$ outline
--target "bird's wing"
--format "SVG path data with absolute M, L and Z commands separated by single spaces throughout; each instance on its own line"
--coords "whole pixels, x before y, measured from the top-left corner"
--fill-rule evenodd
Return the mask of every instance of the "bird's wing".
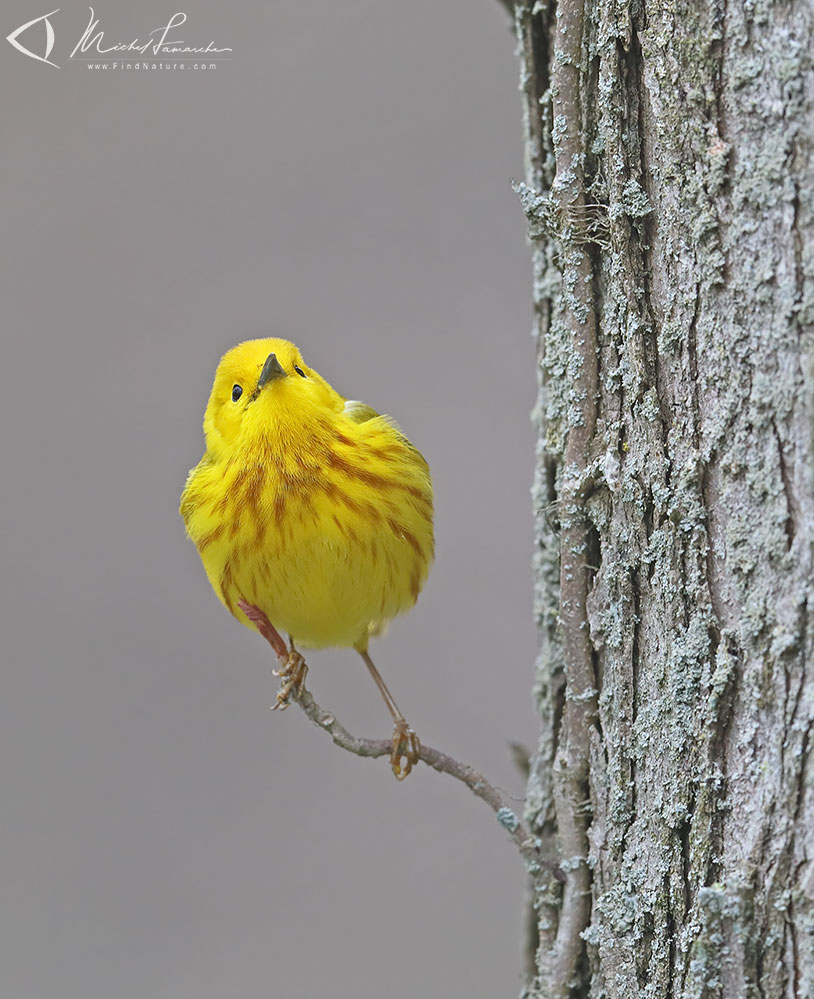
M 393 430 L 401 442 L 428 468 L 426 460 L 420 452 L 403 433 L 397 422 L 389 416 L 380 414 L 371 406 L 359 400 L 345 400 L 344 416 L 355 423 L 362 424 L 375 420 Z
M 191 515 L 198 505 L 200 500 L 195 486 L 199 484 L 200 480 L 196 483 L 196 478 L 201 471 L 213 463 L 211 457 L 207 451 L 204 455 L 198 465 L 191 469 L 188 474 L 185 486 L 180 499 L 180 504 L 179 511 L 187 527 Z
M 344 407 L 344 415 L 352 421 L 356 423 L 364 423 L 381 415 L 372 407 L 365 403 L 358 400 L 346 400 Z

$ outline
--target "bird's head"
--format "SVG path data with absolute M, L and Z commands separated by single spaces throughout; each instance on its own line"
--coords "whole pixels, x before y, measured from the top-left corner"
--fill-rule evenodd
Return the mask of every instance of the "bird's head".
M 275 426 L 296 426 L 306 422 L 320 412 L 341 410 L 345 401 L 318 373 L 306 365 L 299 350 L 294 344 L 282 339 L 267 338 L 243 342 L 227 352 L 219 363 L 204 417 L 204 429 L 208 451 L 215 451 L 238 440 L 243 435 L 267 432 Z

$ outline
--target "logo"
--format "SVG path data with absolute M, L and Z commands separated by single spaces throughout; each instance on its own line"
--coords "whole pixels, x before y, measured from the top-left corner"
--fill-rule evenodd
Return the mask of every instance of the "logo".
M 20 26 L 7 37 L 7 41 L 21 53 L 31 58 L 57 68 L 61 68 L 55 63 L 48 58 L 53 48 L 55 37 L 54 30 L 49 18 L 58 12 L 59 8 L 47 14 L 33 19 Z M 44 56 L 39 55 L 23 46 L 17 39 L 20 35 L 39 22 L 44 22 L 46 33 L 46 43 Z
M 192 44 L 177 36 L 178 29 L 188 21 L 187 13 L 180 11 L 176 12 L 161 26 L 129 41 L 109 39 L 99 26 L 100 20 L 89 6 L 90 18 L 84 31 L 68 56 L 68 63 L 85 61 L 89 69 L 182 69 L 214 69 L 218 60 L 230 60 L 232 47 L 217 47 L 212 40 L 205 44 Z M 61 67 L 49 58 L 55 45 L 55 31 L 50 19 L 61 9 L 57 9 L 47 14 L 36 17 L 20 26 L 7 36 L 7 41 L 19 52 L 28 57 L 58 69 Z M 45 25 L 45 54 L 39 54 L 40 46 L 34 42 L 41 34 L 40 24 Z M 104 59 L 114 57 L 117 61 L 89 62 L 100 57 Z M 22 44 L 19 37 L 27 33 L 27 45 Z

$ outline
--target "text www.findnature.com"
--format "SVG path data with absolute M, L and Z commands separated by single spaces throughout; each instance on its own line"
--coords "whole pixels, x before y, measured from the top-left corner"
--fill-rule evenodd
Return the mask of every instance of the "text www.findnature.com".
M 114 62 L 92 63 L 86 63 L 88 70 L 110 70 L 114 71 L 127 70 L 144 70 L 148 71 L 155 70 L 214 70 L 218 68 L 216 63 L 187 63 L 147 62 L 136 62 L 132 63 Z

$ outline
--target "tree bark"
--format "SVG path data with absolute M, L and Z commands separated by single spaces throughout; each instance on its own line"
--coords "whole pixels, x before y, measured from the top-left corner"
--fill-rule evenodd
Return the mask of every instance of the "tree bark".
M 814 13 L 810 0 L 711 1 L 522 0 L 514 8 L 524 105 L 526 177 L 520 191 L 532 239 L 535 311 L 540 381 L 536 505 L 535 603 L 540 639 L 536 692 L 542 731 L 530 774 L 525 818 L 550 853 L 560 856 L 566 884 L 536 875 L 534 969 L 525 994 L 543 997 L 780 999 L 814 997 L 814 772 L 810 753 L 814 695 Z

